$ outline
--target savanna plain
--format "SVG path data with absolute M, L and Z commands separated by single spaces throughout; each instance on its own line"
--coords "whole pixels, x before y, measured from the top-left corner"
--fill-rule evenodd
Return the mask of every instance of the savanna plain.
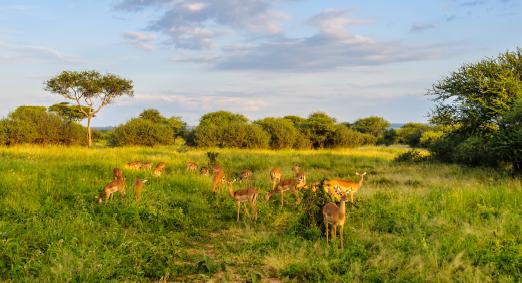
M 189 161 L 207 164 L 206 150 L 182 151 L 175 147 L 144 148 L 140 147 L 100 148 L 16 146 L 0 148 L 0 280 L 17 282 L 110 281 L 171 281 L 258 282 L 301 281 L 356 282 L 360 281 L 503 282 L 518 282 L 522 276 L 522 186 L 520 180 L 496 169 L 467 167 L 429 162 L 413 163 L 395 162 L 394 158 L 408 149 L 389 147 L 366 147 L 346 150 L 287 151 L 217 149 L 219 162 L 231 179 L 245 169 L 253 170 L 251 184 L 261 193 L 258 201 L 259 219 L 254 222 L 246 209 L 242 208 L 240 221 L 236 222 L 235 204 L 224 190 L 213 196 L 211 192 L 211 177 L 185 172 L 185 164 Z M 309 183 L 326 178 L 340 178 L 357 181 L 356 172 L 367 172 L 365 183 L 356 196 L 356 206 L 347 205 L 347 217 L 344 229 L 345 247 L 340 250 L 338 241 L 326 245 L 323 226 L 305 226 L 302 221 L 306 199 L 299 205 L 287 193 L 285 206 L 280 208 L 278 195 L 265 202 L 264 194 L 271 188 L 269 169 L 280 166 L 284 177 L 292 177 L 291 165 L 299 163 Z M 112 170 L 134 160 L 164 161 L 167 165 L 165 174 L 154 178 L 150 172 L 122 169 L 127 185 L 127 197 L 122 200 L 117 196 L 107 204 L 97 204 L 97 197 L 104 185 L 113 179 Z M 133 200 L 132 183 L 137 176 L 147 179 L 140 203 Z M 234 184 L 235 191 L 249 184 Z

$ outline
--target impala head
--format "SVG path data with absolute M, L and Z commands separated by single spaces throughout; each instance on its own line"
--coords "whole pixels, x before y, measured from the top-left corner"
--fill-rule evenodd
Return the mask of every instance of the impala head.
M 306 177 L 304 173 L 298 173 L 295 178 L 296 178 L 297 184 L 297 186 L 295 187 L 301 188 L 305 186 L 306 186 Z
M 367 173 L 368 172 L 360 173 L 356 172 L 356 175 L 362 177 L 366 175 Z
M 298 173 L 300 172 L 300 168 L 301 169 L 299 164 L 294 164 L 292 167 L 292 171 L 297 174 Z
M 121 169 L 117 168 L 115 168 L 113 169 L 114 177 L 119 178 L 123 178 L 122 172 Z

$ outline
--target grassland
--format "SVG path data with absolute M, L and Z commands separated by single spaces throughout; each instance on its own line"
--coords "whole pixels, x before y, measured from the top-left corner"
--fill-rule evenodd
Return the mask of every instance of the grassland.
M 24 146 L 0 149 L 0 280 L 5 281 L 151 281 L 324 281 L 337 282 L 368 281 L 447 281 L 483 282 L 492 281 L 517 282 L 522 275 L 522 186 L 519 180 L 491 169 L 427 163 L 417 164 L 397 163 L 392 161 L 395 155 L 405 150 L 373 147 L 340 151 L 258 151 L 220 150 L 219 160 L 229 175 L 238 174 L 244 167 L 254 170 L 253 184 L 264 194 L 270 186 L 268 172 L 272 166 L 280 166 L 285 176 L 290 176 L 290 165 L 296 162 L 301 164 L 310 182 L 325 177 L 339 177 L 355 180 L 354 171 L 368 171 L 367 181 L 358 196 L 358 207 L 350 209 L 345 230 L 345 250 L 340 250 L 332 245 L 328 248 L 319 233 L 303 234 L 298 225 L 301 209 L 295 207 L 291 196 L 287 206 L 280 208 L 277 196 L 269 202 L 259 200 L 260 218 L 256 224 L 243 215 L 240 224 L 235 223 L 234 203 L 223 193 L 214 199 L 210 192 L 211 178 L 183 172 L 187 160 L 206 162 L 205 151 L 176 152 L 175 148 L 101 148 L 95 149 L 52 147 L 47 148 Z M 112 179 L 112 169 L 134 160 L 164 161 L 168 164 L 166 175 L 153 179 L 149 173 L 126 170 L 128 197 L 121 202 L 117 197 L 108 205 L 97 205 L 96 198 L 103 185 Z M 151 179 L 144 189 L 142 203 L 133 202 L 130 185 L 137 175 Z

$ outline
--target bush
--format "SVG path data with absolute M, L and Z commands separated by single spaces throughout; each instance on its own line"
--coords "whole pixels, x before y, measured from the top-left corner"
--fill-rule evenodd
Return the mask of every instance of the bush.
M 324 180 L 322 180 L 316 192 L 314 192 L 310 189 L 304 191 L 301 205 L 301 214 L 297 222 L 292 228 L 293 233 L 310 240 L 315 240 L 320 237 L 323 232 L 323 226 L 324 228 L 322 209 L 327 203 L 333 201 L 330 195 L 324 191 Z
M 338 148 L 351 148 L 368 144 L 374 142 L 375 138 L 371 135 L 360 133 L 349 128 L 344 125 L 341 124 L 337 125 L 335 130 L 331 136 L 329 143 L 329 147 Z
M 394 161 L 399 162 L 420 162 L 429 160 L 429 154 L 424 153 L 417 150 L 410 150 L 397 156 L 394 160 Z
M 407 123 L 397 130 L 398 142 L 409 145 L 411 147 L 418 147 L 420 144 L 421 137 L 423 133 L 431 129 L 429 125 L 418 123 Z
M 283 118 L 266 118 L 261 120 L 256 121 L 255 123 L 263 128 L 270 136 L 270 148 L 274 149 L 278 149 L 293 148 L 296 144 L 296 140 L 298 136 L 298 131 L 290 120 Z
M 375 137 L 381 137 L 385 130 L 389 128 L 390 124 L 388 121 L 381 117 L 374 116 L 370 116 L 370 117 L 359 119 L 352 124 L 352 128 L 357 131 L 363 133 L 369 134 Z
M 223 143 L 224 147 L 239 148 L 268 148 L 270 138 L 268 133 L 265 132 L 260 126 L 251 124 L 233 123 L 224 128 Z
M 398 139 L 397 131 L 394 129 L 387 129 L 383 134 L 381 138 L 377 140 L 377 144 L 383 144 L 387 146 L 397 143 Z
M 1 119 L 0 122 L 0 145 L 4 145 L 6 144 L 8 139 L 7 138 L 7 122 L 5 119 Z
M 420 138 L 419 145 L 421 147 L 428 148 L 437 141 L 443 136 L 443 132 L 441 131 L 430 130 L 423 132 Z
M 496 162 L 490 150 L 487 140 L 482 137 L 478 136 L 471 136 L 464 141 L 458 144 L 455 149 L 454 156 L 454 160 L 457 162 L 474 166 L 481 165 L 494 165 Z
M 156 123 L 150 120 L 141 118 L 134 118 L 126 123 L 115 128 L 112 139 L 112 144 L 119 146 L 130 145 L 155 146 L 158 145 L 169 145 L 174 143 L 174 137 L 172 134 L 171 130 L 168 126 Z

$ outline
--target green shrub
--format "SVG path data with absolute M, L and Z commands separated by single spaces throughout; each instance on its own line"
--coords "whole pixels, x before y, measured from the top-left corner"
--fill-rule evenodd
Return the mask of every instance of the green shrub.
M 443 132 L 441 131 L 430 130 L 423 132 L 420 138 L 419 145 L 419 146 L 424 148 L 428 148 L 434 143 L 440 139 L 443 135 Z
M 324 231 L 323 227 L 324 227 L 322 210 L 325 205 L 333 199 L 324 190 L 324 180 L 322 180 L 316 192 L 314 192 L 310 189 L 304 191 L 301 205 L 300 216 L 294 225 L 291 230 L 296 234 L 310 240 L 315 240 L 321 236 Z
M 398 142 L 409 145 L 411 147 L 419 147 L 422 134 L 432 128 L 428 125 L 420 123 L 407 123 L 397 130 Z
M 410 150 L 397 156 L 394 160 L 394 161 L 399 162 L 418 162 L 425 161 L 429 160 L 429 154 L 427 154 L 417 150 Z
M 112 143 L 119 146 L 132 145 L 154 146 L 159 145 L 169 145 L 174 143 L 174 137 L 168 126 L 157 123 L 147 119 L 135 118 L 122 125 L 115 128 L 112 139 Z
M 478 136 L 471 136 L 456 146 L 454 154 L 454 160 L 457 162 L 474 166 L 481 165 L 493 165 L 495 162 L 495 158 L 490 150 L 489 145 L 486 139 L 482 137 Z
M 240 148 L 267 148 L 269 144 L 269 136 L 260 126 L 251 124 L 233 123 L 224 128 L 223 141 L 223 147 Z
M 263 128 L 270 136 L 270 148 L 274 149 L 278 149 L 293 148 L 296 143 L 296 139 L 298 136 L 298 131 L 290 120 L 283 118 L 269 118 L 271 117 L 256 121 L 255 123 Z
M 329 147 L 338 148 L 351 148 L 364 145 L 371 143 L 375 141 L 374 137 L 368 134 L 364 134 L 353 130 L 344 125 L 340 124 L 336 126 L 335 130 L 330 137 L 329 143 Z

